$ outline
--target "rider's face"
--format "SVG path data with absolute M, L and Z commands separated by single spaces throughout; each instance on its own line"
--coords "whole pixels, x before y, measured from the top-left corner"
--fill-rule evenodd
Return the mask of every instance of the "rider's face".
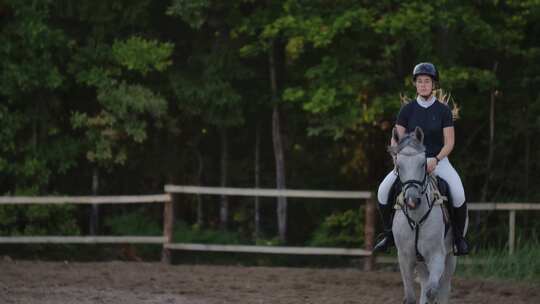
M 432 78 L 426 75 L 419 75 L 418 77 L 417 75 L 415 82 L 415 86 L 417 90 L 417 94 L 423 97 L 428 97 L 432 94 L 433 88 L 433 83 Z

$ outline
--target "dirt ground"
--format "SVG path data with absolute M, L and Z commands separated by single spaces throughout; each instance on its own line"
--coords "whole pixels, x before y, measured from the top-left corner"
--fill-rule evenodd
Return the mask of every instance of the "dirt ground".
M 181 265 L 169 266 L 158 263 L 127 262 L 73 263 L 0 260 L 0 303 L 48 304 L 125 303 L 168 303 L 212 304 L 219 303 L 326 303 L 401 303 L 402 289 L 399 272 L 366 272 L 354 269 L 271 268 L 261 267 Z M 505 303 L 517 304 L 526 303 L 540 303 L 540 286 L 513 283 L 462 279 L 457 277 L 454 281 L 452 303 L 488 303 L 492 304 Z

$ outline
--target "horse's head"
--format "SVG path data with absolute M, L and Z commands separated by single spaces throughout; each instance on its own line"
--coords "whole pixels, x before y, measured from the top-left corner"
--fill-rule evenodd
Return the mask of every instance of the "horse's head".
M 426 167 L 426 160 L 425 147 L 423 141 L 424 134 L 421 128 L 417 127 L 413 132 L 405 134 L 402 138 L 398 138 L 397 132 L 393 129 L 393 136 L 398 145 L 389 147 L 389 152 L 395 157 L 396 163 L 396 168 L 404 193 L 405 202 L 409 208 L 414 209 L 421 203 L 421 198 L 424 192 L 427 174 Z

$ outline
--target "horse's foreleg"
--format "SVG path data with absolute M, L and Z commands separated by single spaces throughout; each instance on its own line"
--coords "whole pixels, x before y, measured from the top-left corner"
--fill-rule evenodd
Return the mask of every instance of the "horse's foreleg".
M 438 296 L 439 292 L 439 286 L 441 278 L 445 269 L 445 256 L 441 254 L 442 255 L 436 255 L 432 257 L 428 262 L 427 260 L 427 264 L 429 271 L 429 278 L 425 290 L 428 303 L 434 303 Z
M 404 287 L 404 292 L 405 294 L 403 304 L 416 304 L 416 298 L 414 288 L 414 267 L 415 263 L 414 258 L 406 258 L 398 254 L 399 265 L 403 283 Z
M 446 257 L 446 266 L 442 277 L 440 281 L 439 302 L 441 304 L 447 304 L 449 300 L 451 288 L 451 279 L 456 267 L 456 257 L 451 254 Z
M 419 277 L 421 289 L 420 292 L 421 293 L 420 298 L 420 304 L 424 304 L 427 302 L 426 293 L 427 284 L 429 279 L 429 273 L 427 267 L 425 263 L 419 263 L 416 268 Z

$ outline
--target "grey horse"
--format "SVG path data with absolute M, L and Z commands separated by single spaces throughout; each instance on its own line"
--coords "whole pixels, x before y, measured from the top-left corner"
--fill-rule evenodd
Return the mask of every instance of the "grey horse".
M 389 147 L 389 152 L 395 157 L 396 169 L 403 189 L 396 212 L 394 217 L 392 230 L 398 254 L 398 259 L 405 292 L 403 304 L 417 303 L 414 289 L 415 269 L 418 275 L 421 287 L 420 304 L 433 303 L 443 304 L 448 303 L 451 286 L 451 279 L 456 267 L 456 258 L 453 254 L 453 247 L 452 233 L 445 228 L 445 211 L 441 203 L 443 198 L 435 186 L 435 178 L 427 173 L 425 149 L 423 145 L 423 131 L 417 127 L 415 131 L 398 138 L 396 132 L 392 134 L 398 145 Z

